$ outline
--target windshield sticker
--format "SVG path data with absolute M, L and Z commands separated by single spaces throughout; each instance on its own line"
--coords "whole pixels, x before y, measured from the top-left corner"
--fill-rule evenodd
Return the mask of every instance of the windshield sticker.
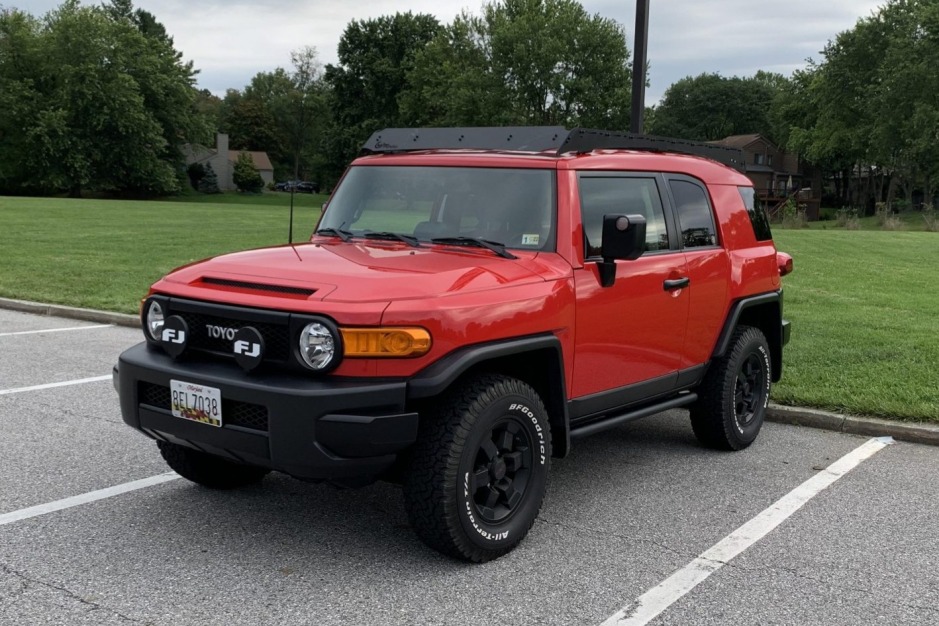
M 540 236 L 539 234 L 523 234 L 522 237 L 521 245 L 539 245 Z

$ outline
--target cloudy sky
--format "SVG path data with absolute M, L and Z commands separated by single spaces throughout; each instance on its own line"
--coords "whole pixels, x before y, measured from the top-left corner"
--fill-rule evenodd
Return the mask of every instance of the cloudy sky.
M 818 58 L 820 49 L 839 32 L 852 28 L 858 19 L 867 16 L 885 0 L 790 0 L 784 1 L 727 0 L 651 0 L 649 56 L 651 70 L 647 104 L 656 103 L 670 84 L 685 76 L 714 71 L 726 76 L 748 76 L 760 69 L 787 74 L 805 65 L 806 57 Z M 307 45 L 315 46 L 324 64 L 337 62 L 336 47 L 343 31 L 350 20 L 371 18 L 403 11 L 434 14 L 441 22 L 448 22 L 463 9 L 478 14 L 484 0 L 410 0 L 406 3 L 390 0 L 331 1 L 275 0 L 136 0 L 136 6 L 150 11 L 166 26 L 178 49 L 200 69 L 199 86 L 221 95 L 227 87 L 242 88 L 255 73 L 289 65 L 289 51 Z M 588 12 L 611 18 L 625 26 L 630 49 L 633 45 L 636 0 L 581 0 Z M 54 0 L 0 0 L 0 6 L 17 7 L 38 16 L 60 4 Z

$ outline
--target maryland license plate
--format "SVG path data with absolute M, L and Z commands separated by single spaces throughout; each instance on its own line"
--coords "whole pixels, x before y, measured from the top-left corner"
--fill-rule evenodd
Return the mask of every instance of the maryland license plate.
M 217 427 L 222 427 L 222 407 L 221 394 L 218 388 L 195 384 L 183 381 L 170 380 L 172 414 L 177 417 L 203 423 Z

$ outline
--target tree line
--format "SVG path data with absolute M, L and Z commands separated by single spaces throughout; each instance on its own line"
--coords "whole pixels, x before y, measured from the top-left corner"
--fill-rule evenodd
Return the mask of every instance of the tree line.
M 315 179 L 328 190 L 371 132 L 383 127 L 491 125 L 552 125 L 623 129 L 629 126 L 631 68 L 625 30 L 613 20 L 590 14 L 575 0 L 493 0 L 476 15 L 465 11 L 447 25 L 426 14 L 403 13 L 349 22 L 339 42 L 337 64 L 322 66 L 312 45 L 293 52 L 290 67 L 257 73 L 248 84 L 218 97 L 195 87 L 196 70 L 176 51 L 171 37 L 151 13 L 133 8 L 131 0 L 110 0 L 101 6 L 83 6 L 76 0 L 69 0 L 40 20 L 14 8 L 0 11 L 0 193 L 80 192 L 90 189 L 121 194 L 160 195 L 176 192 L 188 183 L 180 147 L 185 141 L 212 145 L 214 132 L 228 132 L 232 149 L 267 151 L 278 178 Z M 760 133 L 838 183 L 838 202 L 857 206 L 902 195 L 909 203 L 917 189 L 930 199 L 939 179 L 939 75 L 931 70 L 939 65 L 939 5 L 931 0 L 893 0 L 828 43 L 820 56 L 789 77 L 761 71 L 750 77 L 725 77 L 715 73 L 680 79 L 666 90 L 661 102 L 647 111 L 647 132 L 707 142 L 736 134 Z

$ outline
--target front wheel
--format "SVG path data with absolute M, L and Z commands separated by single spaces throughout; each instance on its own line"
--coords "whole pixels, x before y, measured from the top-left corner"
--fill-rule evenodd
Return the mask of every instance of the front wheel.
M 483 562 L 499 557 L 513 549 L 527 534 L 539 512 L 546 488 L 551 452 L 550 428 L 546 410 L 538 394 L 523 381 L 500 375 L 484 375 L 461 383 L 444 398 L 437 413 L 423 420 L 404 487 L 405 503 L 411 523 L 421 540 L 431 547 L 447 555 L 475 562 Z
M 756 438 L 763 424 L 768 403 L 771 380 L 771 365 L 768 343 L 762 332 L 755 327 L 741 326 L 735 330 L 730 343 L 730 348 L 724 356 L 712 362 L 698 392 L 700 399 L 691 407 L 690 414 L 693 431 L 700 442 L 709 447 L 727 450 L 740 450 L 749 446 Z

